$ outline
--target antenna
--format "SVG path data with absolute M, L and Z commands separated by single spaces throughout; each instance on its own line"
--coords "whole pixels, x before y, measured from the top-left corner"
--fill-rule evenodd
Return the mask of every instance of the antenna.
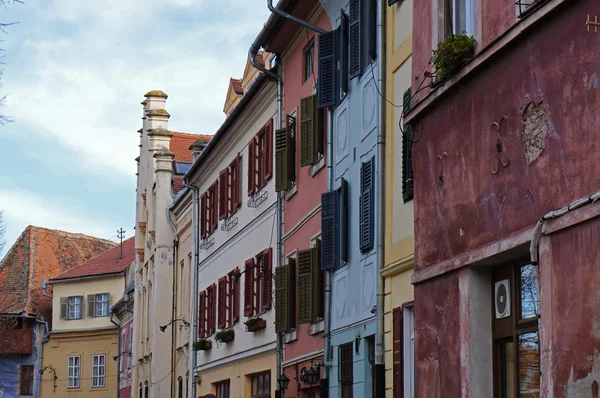
M 122 245 L 124 236 L 126 231 L 121 228 L 118 230 L 117 231 L 117 238 L 120 239 L 120 258 L 123 258 L 123 247 Z

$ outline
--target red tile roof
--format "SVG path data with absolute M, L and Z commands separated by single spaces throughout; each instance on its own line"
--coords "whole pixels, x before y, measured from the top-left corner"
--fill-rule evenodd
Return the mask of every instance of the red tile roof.
M 235 93 L 239 95 L 243 95 L 242 80 L 243 79 L 240 79 L 230 78 L 230 83 Z
M 124 271 L 128 265 L 135 261 L 135 238 L 131 237 L 123 242 L 122 253 L 121 257 L 121 248 L 119 244 L 86 262 L 76 267 L 66 271 L 52 278 L 51 281 L 62 281 L 70 279 L 120 273 Z
M 51 321 L 51 297 L 45 296 L 42 291 L 42 279 L 47 280 L 60 273 L 75 267 L 114 246 L 114 242 L 81 234 L 71 233 L 32 226 L 28 226 L 23 232 L 0 263 L 0 314 L 16 314 L 41 315 L 46 321 Z M 46 293 L 51 294 L 52 289 L 49 285 Z
M 197 139 L 201 137 L 209 141 L 212 137 L 212 135 L 202 134 L 193 134 L 178 132 L 172 132 L 173 134 L 171 138 L 170 145 L 170 151 L 175 154 L 174 161 L 187 162 L 192 162 L 192 151 L 189 150 L 189 148 Z
M 176 194 L 184 188 L 183 181 L 184 180 L 180 177 L 173 177 L 172 179 L 173 189 L 173 193 Z

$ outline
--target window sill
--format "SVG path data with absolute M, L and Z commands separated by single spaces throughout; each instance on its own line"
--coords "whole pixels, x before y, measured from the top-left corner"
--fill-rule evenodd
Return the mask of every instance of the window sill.
M 519 39 L 522 33 L 530 28 L 551 12 L 566 2 L 563 0 L 551 0 L 537 8 L 526 17 L 518 20 L 515 24 L 494 41 L 476 53 L 474 58 L 460 69 L 457 74 L 447 80 L 432 90 L 422 99 L 411 107 L 413 108 L 404 116 L 404 124 L 411 124 L 425 112 L 427 111 L 455 86 L 473 72 L 481 67 L 493 58 L 498 53 L 503 50 L 509 45 Z
M 284 336 L 284 342 L 287 344 L 297 340 L 297 333 L 295 329 L 285 333 Z
M 313 177 L 317 174 L 318 174 L 320 170 L 324 168 L 325 164 L 324 156 L 322 154 L 320 158 L 312 167 L 311 165 L 311 177 Z
M 314 335 L 320 333 L 324 331 L 324 319 L 321 319 L 321 320 L 315 323 L 312 323 L 310 327 L 310 332 L 309 330 L 310 335 Z
M 297 183 L 294 183 L 292 187 L 288 190 L 285 193 L 286 200 L 289 200 L 296 194 L 297 190 Z

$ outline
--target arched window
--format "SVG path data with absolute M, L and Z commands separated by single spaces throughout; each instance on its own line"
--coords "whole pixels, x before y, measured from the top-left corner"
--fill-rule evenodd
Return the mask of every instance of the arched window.
M 149 396 L 149 388 L 148 381 L 145 382 L 144 393 L 144 398 L 148 398 Z
M 139 383 L 139 391 L 138 398 L 143 398 L 143 387 L 142 383 Z
M 183 378 L 180 376 L 178 379 L 178 398 L 183 398 Z

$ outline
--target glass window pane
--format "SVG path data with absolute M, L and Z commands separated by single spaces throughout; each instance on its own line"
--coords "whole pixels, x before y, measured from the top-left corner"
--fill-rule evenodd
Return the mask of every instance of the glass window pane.
M 519 344 L 519 385 L 520 397 L 525 398 L 540 398 L 540 366 L 539 343 L 539 337 L 538 332 L 533 332 L 520 335 L 518 340 Z
M 516 376 L 516 362 L 515 355 L 516 353 L 513 341 L 500 342 L 500 353 L 499 351 L 501 371 L 500 377 L 502 390 L 501 395 L 502 398 L 515 398 Z
M 520 317 L 523 319 L 534 318 L 538 316 L 538 307 L 539 305 L 538 290 L 537 271 L 536 266 L 530 264 L 520 267 L 520 289 L 521 311 Z

